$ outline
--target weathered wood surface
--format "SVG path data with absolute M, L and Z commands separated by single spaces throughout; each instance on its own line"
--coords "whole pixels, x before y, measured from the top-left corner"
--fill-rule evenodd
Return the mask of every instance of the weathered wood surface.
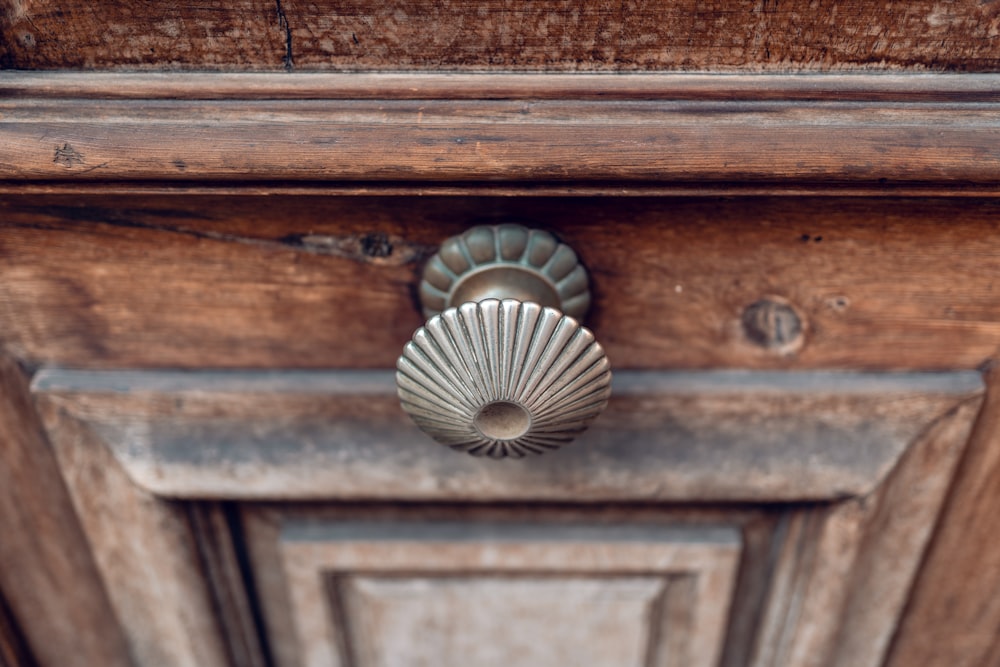
M 1000 192 L 1000 163 L 990 148 L 997 139 L 998 74 L 894 74 L 719 74 L 336 73 L 263 74 L 233 73 L 88 73 L 20 71 L 0 77 L 0 192 L 83 192 L 99 181 L 104 191 L 173 189 L 182 191 L 345 192 L 538 194 L 630 194 L 815 192 L 957 194 Z
M 24 637 L 6 601 L 0 595 L 0 667 L 38 667 L 26 645 Z
M 71 498 L 99 572 L 89 575 L 92 581 L 103 581 L 113 612 L 104 617 L 117 618 L 128 644 L 131 664 L 161 667 L 189 667 L 193 665 L 228 665 L 228 657 L 190 523 L 182 504 L 164 501 L 135 486 L 97 436 L 87 426 L 55 406 L 41 406 L 42 417 Z M 66 664 L 72 653 L 63 652 L 51 665 Z M 60 592 L 51 594 L 58 600 Z
M 0 356 L 0 588 L 13 617 L 38 661 L 43 665 L 67 665 L 72 658 L 79 665 L 106 665 L 110 667 L 125 667 L 132 664 L 114 612 L 106 594 L 83 532 L 50 448 L 31 402 L 27 379 L 15 362 Z
M 943 102 L 912 105 L 895 101 L 806 103 L 801 101 L 651 100 L 171 100 L 60 99 L 19 97 L 0 100 L 0 181 L 12 183 L 137 181 L 252 183 L 263 182 L 568 182 L 728 183 L 900 186 L 913 184 L 994 187 L 1000 178 L 1000 156 L 993 148 L 1000 139 L 1000 104 L 993 102 Z
M 48 68 L 139 67 L 146 65 L 156 68 L 227 69 L 231 68 L 280 69 L 286 36 L 279 23 L 275 0 L 240 0 L 223 5 L 193 4 L 134 3 L 127 0 L 89 3 L 39 2 L 32 0 L 3 0 L 0 6 L 0 68 Z
M 966 453 L 955 476 L 946 505 L 937 523 L 937 529 L 896 636 L 887 666 L 906 667 L 919 664 L 931 667 L 976 667 L 1000 664 L 1000 600 L 996 593 L 1000 586 L 1000 550 L 997 545 L 996 530 L 1000 500 L 1000 374 L 995 366 L 989 371 L 986 402 Z
M 268 667 L 269 661 L 265 654 L 265 639 L 261 637 L 255 617 L 255 604 L 252 590 L 248 589 L 243 566 L 244 547 L 238 525 L 237 510 L 233 504 L 210 502 L 188 503 L 187 510 L 193 535 L 201 556 L 206 582 L 211 593 L 223 640 L 228 648 L 229 664 L 235 667 Z
M 515 219 L 553 231 L 575 249 L 591 273 L 594 305 L 585 321 L 608 352 L 613 368 L 778 368 L 973 369 L 995 353 L 1000 335 L 1000 292 L 993 287 L 1000 268 L 998 200 L 779 198 L 713 199 L 626 198 L 284 197 L 51 195 L 0 198 L 0 339 L 7 352 L 30 363 L 73 367 L 288 368 L 390 368 L 421 319 L 414 294 L 423 263 L 444 239 L 474 223 Z M 798 351 L 770 348 L 749 337 L 742 317 L 748 307 L 768 296 L 789 301 L 802 318 L 804 339 Z
M 607 71 L 740 69 L 755 70 L 905 69 L 995 70 L 1000 64 L 998 53 L 1000 14 L 994 3 L 974 0 L 893 2 L 833 1 L 780 3 L 758 0 L 708 4 L 691 0 L 670 3 L 549 0 L 519 3 L 461 0 L 433 3 L 393 0 L 389 2 L 273 0 L 242 0 L 220 6 L 102 1 L 6 0 L 0 8 L 0 66 L 11 68 L 86 68 L 324 70 L 394 69 L 603 70 Z
M 979 397 L 964 402 L 926 428 L 882 484 L 866 497 L 847 500 L 836 505 L 801 511 L 790 518 L 782 550 L 774 565 L 774 582 L 751 665 L 758 667 L 881 667 L 896 626 L 933 531 L 934 525 L 983 400 Z M 914 660 L 913 665 L 937 664 Z
M 662 513 L 647 523 L 639 512 L 611 524 L 599 513 L 567 515 L 550 524 L 541 509 L 532 516 L 514 510 L 492 521 L 488 510 L 456 520 L 395 511 L 395 516 L 368 521 L 354 517 L 324 518 L 322 514 L 251 509 L 246 513 L 248 537 L 278 665 L 391 665 L 404 661 L 425 666 L 433 656 L 445 664 L 504 665 L 518 662 L 518 656 L 535 659 L 526 664 L 568 664 L 584 644 L 592 651 L 595 664 L 715 667 L 720 652 L 741 548 L 740 532 L 730 524 L 673 523 Z M 423 649 L 412 649 L 414 619 L 425 620 Z M 549 606 L 566 598 L 581 598 L 578 605 L 560 603 L 557 615 Z M 458 615 L 465 618 L 460 629 L 443 622 Z M 514 633 L 494 633 L 497 625 L 522 631 Z M 580 628 L 593 628 L 593 633 L 580 634 Z M 469 608 L 469 598 L 483 602 Z M 494 622 L 483 625 L 487 613 Z M 624 606 L 615 607 L 616 596 Z
M 784 536 L 790 512 L 785 508 L 771 506 L 768 511 L 741 516 L 735 512 L 728 517 L 729 521 L 738 523 L 741 527 L 743 546 L 728 624 L 724 651 L 718 667 L 747 667 L 758 635 L 772 581 L 775 555 Z M 743 505 L 742 512 L 747 510 Z
M 917 102 L 992 103 L 1000 101 L 1000 73 L 861 73 L 760 73 L 749 74 L 703 73 L 550 73 L 375 72 L 325 73 L 143 72 L 5 71 L 0 79 L 0 98 L 70 99 L 209 100 L 366 100 L 674 100 L 840 102 Z
M 87 423 L 136 483 L 155 494 L 173 497 L 428 500 L 693 501 L 734 500 L 768 502 L 833 498 L 870 493 L 929 422 L 981 390 L 978 374 L 718 373 L 618 373 L 609 407 L 578 440 L 557 453 L 496 463 L 447 450 L 420 432 L 399 407 L 392 372 L 316 373 L 156 373 L 41 371 L 33 388 L 48 413 L 57 408 Z
M 691 577 L 619 576 L 605 577 L 582 574 L 503 577 L 459 573 L 447 577 L 422 576 L 390 577 L 374 575 L 338 577 L 333 585 L 335 595 L 345 609 L 354 658 L 339 664 L 363 667 L 389 667 L 403 662 L 414 667 L 499 667 L 516 664 L 550 667 L 587 664 L 593 667 L 615 667 L 653 664 L 658 667 L 695 665 L 684 656 L 691 625 L 686 615 L 698 602 L 691 593 L 678 595 L 675 590 L 689 584 Z M 662 630 L 649 622 L 653 609 L 663 614 Z M 655 652 L 673 659 L 648 661 L 646 656 Z M 305 663 L 319 667 L 332 663 L 314 658 Z M 650 651 L 651 637 L 663 638 Z M 322 612 L 323 607 L 299 612 Z M 681 646 L 669 646 L 670 639 Z

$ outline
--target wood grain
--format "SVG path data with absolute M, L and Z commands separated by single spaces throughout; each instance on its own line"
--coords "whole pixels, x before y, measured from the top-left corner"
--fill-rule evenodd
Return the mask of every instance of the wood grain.
M 916 664 L 929 666 L 974 667 L 1000 664 L 1000 604 L 996 592 L 1000 584 L 1000 551 L 996 546 L 995 529 L 997 512 L 1000 508 L 1000 448 L 996 445 L 1000 426 L 1000 375 L 995 367 L 989 371 L 986 403 L 965 456 L 955 477 L 947 503 L 937 523 L 937 529 L 893 644 L 888 667 L 903 667 Z
M 26 645 L 24 636 L 16 622 L 5 599 L 0 595 L 0 667 L 38 667 Z
M 823 183 L 828 188 L 846 185 L 994 185 L 1000 177 L 1000 155 L 993 149 L 1000 135 L 1000 105 L 994 102 L 945 102 L 910 105 L 898 101 L 805 103 L 796 101 L 652 100 L 181 100 L 61 99 L 16 97 L 0 100 L 0 182 L 46 181 L 97 182 L 115 181 L 326 182 L 609 181 L 694 184 L 738 182 L 777 184 Z
M 187 504 L 187 511 L 195 541 L 200 554 L 208 587 L 211 593 L 229 656 L 229 663 L 235 667 L 267 667 L 266 642 L 260 635 L 255 606 L 251 601 L 253 594 L 248 584 L 249 576 L 244 570 L 241 554 L 244 547 L 238 532 L 234 527 L 238 520 L 235 516 L 236 510 L 231 504 L 211 502 L 196 502 Z
M 968 445 L 970 434 L 983 407 L 983 396 L 956 405 L 948 414 L 930 424 L 910 447 L 878 490 L 864 500 L 865 521 L 858 552 L 846 588 L 850 591 L 839 617 L 840 625 L 830 648 L 832 658 L 829 664 L 835 667 L 879 667 L 883 665 L 902 610 L 914 584 L 957 467 Z
M 882 485 L 868 496 L 796 514 L 789 522 L 783 548 L 775 566 L 775 580 L 752 666 L 786 665 L 790 667 L 880 667 L 933 530 L 933 526 L 983 400 L 976 398 L 962 403 L 927 427 L 911 446 Z
M 69 656 L 74 656 L 78 663 L 124 667 L 132 664 L 114 612 L 103 587 L 76 514 L 30 399 L 26 376 L 10 358 L 0 357 L 0 523 L 3 527 L 0 542 L 0 586 L 11 612 L 37 659 L 43 665 L 64 665 Z
M 769 511 L 758 516 L 751 516 L 741 522 L 743 546 L 724 649 L 719 665 L 723 667 L 747 667 L 753 651 L 772 581 L 775 556 L 784 537 L 790 511 L 785 508 L 778 509 L 772 506 Z
M 46 427 L 75 508 L 114 611 L 127 640 L 132 661 L 139 666 L 186 667 L 193 665 L 228 665 L 228 657 L 194 537 L 183 506 L 160 499 L 136 487 L 89 428 L 57 408 L 47 409 L 42 405 Z M 63 653 L 54 665 L 63 664 L 70 653 Z
M 0 192 L 87 192 L 86 185 L 100 183 L 105 192 L 121 191 L 124 183 L 138 191 L 253 191 L 271 193 L 410 193 L 579 194 L 834 193 L 997 194 L 997 157 L 991 149 L 997 134 L 997 74 L 655 74 L 405 73 L 149 73 L 10 72 L 0 82 Z
M 68 3 L 27 0 L 3 0 L 0 7 L 0 67 L 7 69 L 53 69 L 150 66 L 160 68 L 227 69 L 280 69 L 285 46 L 285 33 L 280 24 L 274 0 L 240 0 L 223 4 L 190 4 L 132 3 L 125 0 Z
M 208 100 L 368 100 L 676 100 L 833 102 L 910 102 L 994 103 L 1000 101 L 1000 73 L 875 72 L 827 73 L 657 73 L 627 74 L 616 73 L 416 72 L 285 73 L 195 72 L 5 71 L 0 80 L 0 98 L 71 99 Z
M 595 304 L 585 321 L 608 352 L 613 368 L 776 368 L 973 369 L 992 355 L 1000 342 L 1000 293 L 995 288 L 1000 207 L 995 199 L 717 198 L 549 198 L 198 196 L 106 196 L 82 194 L 0 198 L 0 339 L 7 352 L 31 363 L 74 367 L 287 368 L 391 368 L 421 319 L 414 295 L 424 261 L 444 239 L 476 223 L 513 219 L 553 231 L 575 249 L 591 273 Z M 790 355 L 761 346 L 747 336 L 741 315 L 752 304 L 771 295 L 790 301 L 804 319 L 805 343 Z
M 53 0 L 5 0 L 0 27 L 0 64 L 7 68 L 252 69 L 280 70 L 460 69 L 608 71 L 740 69 L 753 70 L 913 69 L 980 71 L 996 69 L 999 15 L 994 3 L 960 0 L 944 4 L 926 0 L 904 3 L 821 0 L 806 6 L 757 0 L 709 4 L 688 0 L 666 4 L 637 0 L 623 3 L 595 0 L 579 3 L 556 0 L 512 4 L 499 1 L 450 0 L 431 4 L 404 0 L 376 3 L 359 1 L 244 0 L 224 6 L 149 3 L 139 6 L 123 0 L 57 2 Z
M 543 456 L 497 463 L 445 449 L 420 432 L 400 408 L 391 372 L 317 373 L 156 373 L 41 371 L 32 387 L 48 414 L 57 409 L 84 422 L 138 487 L 167 497 L 255 499 L 355 499 L 467 501 L 741 501 L 769 502 L 830 499 L 870 493 L 929 422 L 981 390 L 976 373 L 932 374 L 764 373 L 618 373 L 609 407 L 571 446 Z

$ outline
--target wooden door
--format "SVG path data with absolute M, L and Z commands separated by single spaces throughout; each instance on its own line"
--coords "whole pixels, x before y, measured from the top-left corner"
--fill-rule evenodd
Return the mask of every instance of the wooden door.
M 0 333 L 3 355 L 0 577 L 0 657 L 15 664 L 186 665 L 605 664 L 724 666 L 981 665 L 996 659 L 995 553 L 986 530 L 996 505 L 994 358 L 998 336 L 996 156 L 989 149 L 998 129 L 994 79 L 875 77 L 615 77 L 440 75 L 158 77 L 21 73 L 0 81 Z M 391 368 L 421 318 L 414 296 L 421 266 L 443 239 L 474 224 L 513 220 L 545 228 L 575 246 L 594 279 L 594 306 L 587 319 L 616 369 L 612 402 L 590 431 L 564 451 L 523 461 L 491 462 L 455 454 L 428 441 L 398 409 Z
M 984 396 L 980 372 L 892 370 L 906 363 L 960 367 L 969 349 L 931 344 L 943 331 L 986 346 L 993 323 L 984 320 L 973 330 L 936 310 L 896 273 L 946 272 L 938 287 L 961 313 L 989 304 L 989 273 L 990 251 L 956 258 L 957 238 L 967 251 L 992 234 L 990 200 L 956 206 L 948 200 L 710 199 L 318 198 L 292 203 L 261 197 L 101 195 L 92 199 L 49 196 L 6 199 L 7 292 L 9 344 L 66 361 L 33 371 L 7 367 L 11 452 L 32 452 L 30 479 L 54 479 L 47 488 L 21 482 L 20 497 L 62 504 L 51 552 L 16 542 L 6 557 L 30 570 L 33 559 L 48 558 L 89 609 L 85 621 L 62 636 L 47 623 L 22 625 L 25 635 L 44 629 L 43 660 L 72 650 L 125 664 L 372 665 L 427 662 L 552 664 L 580 659 L 638 665 L 876 665 L 905 650 L 921 563 L 944 548 L 931 539 L 957 471 L 989 442 L 989 420 L 969 439 Z M 519 461 L 486 461 L 448 451 L 423 436 L 398 408 L 391 371 L 357 366 L 386 365 L 420 315 L 410 310 L 407 289 L 433 242 L 476 218 L 462 211 L 486 211 L 499 218 L 538 216 L 579 247 L 601 293 L 592 322 L 618 368 L 610 408 L 579 441 L 555 454 Z M 805 340 L 770 345 L 751 313 L 762 302 L 788 305 Z M 21 604 L 36 580 L 10 576 L 4 584 Z M 827 368 L 849 354 L 877 368 L 866 372 Z M 362 240 L 378 234 L 394 251 L 371 257 Z M 315 250 L 335 234 L 358 245 Z M 705 369 L 722 363 L 739 355 L 743 370 Z M 318 298 L 329 308 L 314 319 L 292 314 L 314 310 Z M 655 318 L 630 316 L 659 301 Z M 350 329 L 360 321 L 372 331 L 362 339 Z M 460 219 L 413 227 L 447 213 Z M 56 334 L 41 340 L 30 335 L 39 326 Z M 642 294 L 644 302 L 614 299 L 617 294 Z M 157 358 L 189 369 L 154 368 Z M 629 258 L 638 276 L 617 270 Z M 908 347 L 886 345 L 906 334 Z M 682 270 L 684 283 L 663 278 Z
M 391 374 L 378 371 L 291 372 L 47 371 L 37 373 L 31 388 L 112 607 L 132 653 L 141 664 L 186 664 L 197 661 L 290 665 L 478 664 L 557 664 L 587 656 L 597 664 L 674 665 L 881 664 L 982 398 L 975 373 L 619 373 L 617 394 L 600 423 L 565 451 L 546 458 L 499 462 L 460 456 L 426 440 L 401 413 L 388 417 L 395 400 Z

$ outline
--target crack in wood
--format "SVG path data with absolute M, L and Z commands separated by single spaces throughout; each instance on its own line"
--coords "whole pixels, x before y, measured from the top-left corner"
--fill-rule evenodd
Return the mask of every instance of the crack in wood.
M 282 60 L 285 71 L 290 71 L 294 69 L 294 65 L 292 45 L 292 32 L 286 15 L 282 6 L 281 0 L 276 0 L 276 9 L 280 28 L 284 31 L 285 37 L 285 53 Z
M 103 209 L 81 209 L 74 207 L 47 206 L 35 210 L 60 218 L 119 228 L 138 229 L 176 234 L 202 239 L 254 246 L 267 249 L 300 252 L 309 254 L 336 257 L 368 264 L 387 266 L 399 266 L 421 262 L 437 250 L 434 246 L 412 243 L 401 237 L 379 231 L 337 235 L 309 233 L 293 233 L 274 239 L 262 238 L 176 225 L 143 222 L 127 217 L 131 214 L 192 218 L 188 212 L 167 210 L 115 211 Z M 22 226 L 49 231 L 62 231 L 58 224 L 26 224 L 10 223 L 16 226 Z

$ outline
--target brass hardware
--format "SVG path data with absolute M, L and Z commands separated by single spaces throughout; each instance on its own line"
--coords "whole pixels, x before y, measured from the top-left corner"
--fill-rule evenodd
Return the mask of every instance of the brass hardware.
M 589 277 L 573 251 L 546 232 L 510 224 L 476 227 L 445 241 L 425 268 L 419 293 L 428 322 L 414 334 L 397 363 L 397 386 L 401 404 L 421 429 L 438 441 L 454 449 L 495 458 L 514 457 L 556 449 L 574 439 L 604 409 L 610 395 L 611 370 L 604 351 L 591 332 L 577 322 L 590 305 Z

